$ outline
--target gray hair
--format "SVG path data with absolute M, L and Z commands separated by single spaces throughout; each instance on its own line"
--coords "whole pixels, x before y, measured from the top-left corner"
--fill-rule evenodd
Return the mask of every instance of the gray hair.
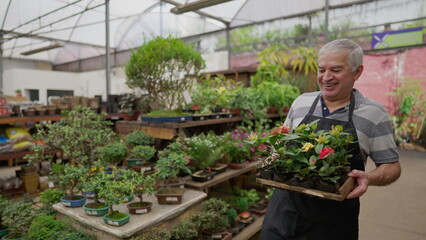
M 338 39 L 330 42 L 321 47 L 318 55 L 320 55 L 324 53 L 339 52 L 344 51 L 349 52 L 349 58 L 348 56 L 349 65 L 351 68 L 352 72 L 355 72 L 358 67 L 358 66 L 362 65 L 363 61 L 363 51 L 361 47 L 355 42 L 351 40 L 347 39 Z

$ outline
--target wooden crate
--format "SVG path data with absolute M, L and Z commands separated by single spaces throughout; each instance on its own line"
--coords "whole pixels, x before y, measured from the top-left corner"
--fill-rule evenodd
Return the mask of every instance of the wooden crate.
M 309 189 L 302 187 L 298 186 L 294 186 L 283 183 L 265 179 L 260 178 L 256 178 L 257 183 L 271 187 L 298 192 L 308 195 L 326 199 L 339 201 L 343 201 L 352 189 L 354 188 L 355 182 L 354 178 L 350 177 L 348 177 L 348 178 L 345 182 L 336 193 L 334 193 L 326 192 L 315 189 Z

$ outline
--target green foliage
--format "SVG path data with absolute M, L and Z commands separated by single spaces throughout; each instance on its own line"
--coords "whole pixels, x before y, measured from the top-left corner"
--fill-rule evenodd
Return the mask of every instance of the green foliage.
M 96 161 L 94 165 L 91 167 L 86 169 L 86 173 L 79 179 L 82 183 L 82 188 L 81 186 L 82 191 L 91 192 L 95 193 L 94 196 L 94 201 L 95 203 L 99 203 L 98 194 L 100 190 L 104 186 L 105 182 L 109 181 L 109 175 L 105 174 L 104 167 L 102 167 L 103 163 L 99 161 Z
M 221 149 L 223 150 L 225 158 L 227 162 L 234 163 L 240 163 L 246 161 L 250 158 L 252 152 L 251 151 L 252 146 L 248 143 L 246 141 L 248 137 L 248 131 L 240 128 L 236 128 L 232 133 L 228 132 L 224 133 L 221 137 Z
M 197 225 L 192 222 L 186 221 L 182 221 L 173 226 L 171 230 L 171 238 L 169 239 L 180 240 L 188 240 L 197 239 L 199 233 L 197 230 L 196 226 Z
M 74 166 L 70 164 L 61 165 L 60 163 L 56 163 L 52 165 L 51 175 L 50 179 L 57 183 L 61 188 L 64 192 L 72 196 L 77 192 L 81 190 L 81 178 L 84 177 L 87 171 L 84 166 Z
M 98 149 L 100 153 L 101 158 L 105 163 L 106 164 L 110 164 L 114 166 L 117 166 L 120 162 L 126 158 L 129 152 L 129 150 L 125 144 L 121 142 L 112 142 Z
M 266 194 L 265 197 L 266 200 L 270 200 L 275 190 L 275 188 L 267 188 Z
M 217 136 L 213 133 L 203 134 L 196 135 L 190 138 L 186 138 L 185 140 L 188 146 L 187 153 L 191 158 L 191 164 L 198 170 L 203 170 L 208 168 L 214 165 L 223 155 L 221 147 L 218 144 Z
M 152 159 L 155 155 L 156 151 L 155 147 L 151 146 L 147 146 L 139 145 L 137 146 L 136 146 L 132 149 L 131 156 L 133 158 L 139 158 L 144 160 L 144 162 L 146 162 Z
M 193 84 L 191 98 L 192 99 L 192 103 L 197 105 L 201 108 L 194 113 L 198 114 L 210 114 L 215 111 L 215 109 L 217 106 L 218 94 L 219 94 L 216 88 L 212 87 L 213 83 L 208 78 L 204 80 L 200 83 Z
M 300 91 L 297 87 L 287 84 L 281 84 L 274 82 L 264 81 L 259 84 L 253 88 L 261 103 L 265 107 L 271 107 L 273 106 L 281 108 L 284 107 L 290 107 L 295 98 L 300 95 Z
M 200 53 L 193 49 L 190 45 L 186 44 L 180 39 L 170 37 L 166 38 L 158 37 L 153 40 L 143 45 L 133 52 L 125 69 L 127 79 L 126 84 L 131 88 L 138 88 L 147 92 L 150 102 L 150 106 L 153 110 L 166 109 L 170 110 L 175 107 L 181 108 L 183 101 L 183 92 L 189 89 L 198 74 L 205 66 L 205 62 L 202 58 Z
M 231 225 L 235 222 L 237 215 L 238 217 L 237 211 L 233 208 L 229 208 L 226 213 L 226 217 L 227 215 L 229 225 Z
M 97 147 L 103 146 L 118 136 L 114 133 L 111 127 L 112 123 L 103 119 L 102 116 L 96 113 L 89 108 L 84 108 L 78 105 L 74 110 L 68 111 L 64 111 L 64 117 L 58 122 L 45 124 L 45 125 L 38 124 L 35 139 L 40 139 L 44 140 L 45 144 L 41 146 L 36 144 L 32 149 L 35 152 L 24 157 L 31 163 L 35 161 L 51 160 L 51 156 L 46 160 L 46 152 L 52 150 L 61 151 L 79 165 L 90 165 L 95 159 L 95 151 Z
M 241 211 L 248 211 L 249 207 L 255 203 L 260 200 L 259 196 L 256 190 L 254 189 L 246 190 L 240 189 L 236 189 L 236 192 L 238 195 L 235 200 L 236 207 L 237 206 L 240 210 Z
M 40 193 L 40 201 L 41 203 L 50 204 L 54 204 L 58 202 L 60 202 L 60 198 L 66 194 L 62 191 L 63 190 L 53 188 L 49 188 Z
M 110 213 L 114 213 L 113 205 L 117 205 L 122 203 L 126 197 L 132 196 L 134 189 L 132 182 L 133 170 L 129 170 L 121 169 L 114 168 L 109 180 L 104 182 L 103 187 L 99 189 L 98 195 L 100 199 L 103 199 L 104 203 L 110 206 Z
M 130 133 L 124 138 L 125 143 L 130 147 L 132 147 L 140 145 L 151 145 L 154 143 L 154 139 L 145 133 L 141 130 L 135 130 Z
M 133 187 L 133 194 L 134 194 L 139 198 L 141 203 L 143 202 L 143 195 L 146 194 L 150 195 L 155 192 L 155 179 L 150 175 L 144 175 L 143 171 L 142 173 L 134 171 L 129 171 L 128 173 L 128 177 Z
M 6 208 L 4 210 L 2 215 L 3 225 L 9 229 L 11 233 L 18 234 L 24 234 L 28 232 L 30 226 L 32 221 L 41 214 L 37 210 L 33 205 L 33 204 L 29 202 L 25 202 L 21 200 L 22 201 L 10 201 Z
M 229 223 L 227 213 L 229 206 L 225 201 L 215 198 L 210 198 L 202 203 L 203 207 L 201 211 L 193 216 L 190 221 L 194 223 L 201 229 L 205 231 L 210 233 L 214 233 L 223 232 L 225 228 L 229 226 Z
M 44 216 L 39 216 L 34 219 L 31 224 L 29 230 L 28 234 L 26 236 L 27 239 L 36 240 L 51 240 L 58 239 L 54 237 L 57 237 L 56 232 L 59 232 L 63 230 L 64 226 L 62 222 L 56 220 L 54 216 L 46 215 Z
M 147 236 L 142 238 L 138 237 L 134 237 L 129 240 L 167 240 L 171 239 L 170 233 L 167 232 L 161 229 L 155 229 L 155 231 L 153 231 L 148 234 L 146 234 Z
M 183 152 L 170 152 L 166 154 L 160 152 L 159 154 L 160 158 L 157 162 L 155 166 L 156 171 L 154 175 L 157 178 L 164 181 L 168 185 L 170 181 L 176 178 L 182 171 L 186 173 L 191 174 L 191 172 L 187 166 L 188 160 Z
M 181 111 L 183 110 L 178 109 L 176 110 L 161 110 L 151 111 L 150 113 L 146 114 L 145 115 L 145 116 L 152 117 L 170 117 L 185 116 L 189 115 L 188 113 Z
M 308 124 L 302 124 L 297 127 L 291 132 L 287 126 L 281 126 L 272 130 L 269 134 L 264 137 L 259 138 L 255 135 L 250 137 L 251 143 L 264 143 L 272 150 L 271 155 L 264 159 L 262 168 L 267 169 L 275 169 L 280 174 L 292 174 L 301 180 L 312 180 L 318 178 L 328 182 L 336 183 L 346 171 L 345 167 L 349 165 L 348 159 L 352 156 L 349 152 L 348 146 L 353 142 L 353 137 L 349 134 L 343 131 L 343 127 L 339 125 L 333 126 L 331 130 L 322 130 L 316 131 L 318 120 Z

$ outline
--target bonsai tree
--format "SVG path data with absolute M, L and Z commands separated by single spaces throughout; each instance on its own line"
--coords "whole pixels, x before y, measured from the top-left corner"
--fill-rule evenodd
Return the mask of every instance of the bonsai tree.
M 137 197 L 139 198 L 139 202 L 129 204 L 128 206 L 133 207 L 143 207 L 148 205 L 152 203 L 148 202 L 144 202 L 143 199 L 143 195 L 146 194 L 150 195 L 155 192 L 155 180 L 152 176 L 137 172 L 133 171 L 129 171 L 129 179 L 131 179 L 133 187 L 133 194 Z
M 150 145 L 154 144 L 154 139 L 145 133 L 141 130 L 135 130 L 128 134 L 124 139 L 125 144 L 131 148 L 140 145 Z
M 133 158 L 137 158 L 142 159 L 144 164 L 146 164 L 155 156 L 156 150 L 155 148 L 156 147 L 139 145 L 140 146 L 135 146 L 132 151 L 130 157 Z
M 95 158 L 95 152 L 96 148 L 103 146 L 118 136 L 114 133 L 111 127 L 111 122 L 102 119 L 102 116 L 96 113 L 89 108 L 84 108 L 78 105 L 74 110 L 68 111 L 63 111 L 64 116 L 59 122 L 44 124 L 45 125 L 38 124 L 36 133 L 34 139 L 40 139 L 45 143 L 42 145 L 35 145 L 31 150 L 35 152 L 24 157 L 31 163 L 35 161 L 52 160 L 53 156 L 46 153 L 50 151 L 60 151 L 70 158 L 79 165 L 89 165 L 93 163 Z
M 20 200 L 17 201 L 10 201 L 6 208 L 4 210 L 2 215 L 3 224 L 9 229 L 10 233 L 4 237 L 6 239 L 16 239 L 21 237 L 27 234 L 32 221 L 40 214 L 31 202 L 27 202 Z
M 250 206 L 260 200 L 258 194 L 255 189 L 245 190 L 241 189 L 237 189 L 236 192 L 239 196 L 236 197 L 236 199 L 235 203 L 238 208 L 240 211 L 240 215 L 242 215 L 243 217 L 244 214 L 250 216 L 250 213 L 248 213 L 248 210 Z
M 173 226 L 170 233 L 171 237 L 170 239 L 189 240 L 198 239 L 199 231 L 198 233 L 196 224 L 190 221 L 182 221 Z
M 225 232 L 227 227 L 229 226 L 229 222 L 227 214 L 229 207 L 227 203 L 222 200 L 215 198 L 211 198 L 202 203 L 203 207 L 202 206 L 202 211 L 194 215 L 191 219 L 196 225 L 200 232 L 211 234 L 216 234 Z
M 164 182 L 167 188 L 171 186 L 170 185 L 178 176 L 181 171 L 191 174 L 191 172 L 187 166 L 188 162 L 187 158 L 183 152 L 171 152 L 166 155 L 160 153 L 161 157 L 157 162 L 155 168 L 156 169 L 155 176 L 157 178 Z
M 144 44 L 140 48 L 133 52 L 127 65 L 125 71 L 127 77 L 126 84 L 133 89 L 137 88 L 147 92 L 152 110 L 166 109 L 170 110 L 177 107 L 182 108 L 184 98 L 183 92 L 189 89 L 198 74 L 205 66 L 205 62 L 202 58 L 200 53 L 193 49 L 190 45 L 186 44 L 180 39 L 170 37 L 166 38 L 158 37 L 153 40 Z
M 129 152 L 129 150 L 124 143 L 118 142 L 113 142 L 97 149 L 99 150 L 102 161 L 107 165 L 113 166 L 113 167 L 117 166 L 120 162 L 126 158 Z
M 101 199 L 109 206 L 109 213 L 106 217 L 113 219 L 120 219 L 124 218 L 128 215 L 114 210 L 112 206 L 120 204 L 124 201 L 125 198 L 133 194 L 134 188 L 131 177 L 129 177 L 133 175 L 129 172 L 133 172 L 133 170 L 114 169 L 111 176 L 110 181 L 105 181 L 103 185 L 98 194 Z
M 89 168 L 87 168 L 85 175 L 81 177 L 82 187 L 81 186 L 82 191 L 87 192 L 92 192 L 93 194 L 93 198 L 95 205 L 96 206 L 100 208 L 102 207 L 106 207 L 107 206 L 103 203 L 99 202 L 98 194 L 100 190 L 104 185 L 106 181 L 109 181 L 108 176 L 105 172 L 103 167 L 100 167 L 101 163 L 98 161 L 93 167 Z
M 68 164 L 62 165 L 58 163 L 54 163 L 52 167 L 50 179 L 59 184 L 60 188 L 64 192 L 68 195 L 67 200 L 72 200 L 81 199 L 82 196 L 78 196 L 74 197 L 75 193 L 79 192 L 81 189 L 81 180 L 87 172 L 85 166 L 75 166 Z

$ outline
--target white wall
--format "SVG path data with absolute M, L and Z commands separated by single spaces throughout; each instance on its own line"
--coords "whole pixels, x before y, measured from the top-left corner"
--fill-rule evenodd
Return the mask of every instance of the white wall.
M 40 103 L 47 104 L 47 90 L 69 90 L 74 91 L 74 96 L 94 97 L 96 95 L 103 95 L 103 101 L 106 101 L 106 88 L 105 71 L 103 70 L 79 73 L 55 71 L 48 71 L 32 69 L 15 68 L 5 70 L 3 78 L 4 83 L 3 92 L 6 95 L 15 95 L 15 90 L 22 89 L 24 94 L 26 89 L 38 89 L 39 91 Z M 113 69 L 111 76 L 110 90 L 110 94 L 120 94 L 131 91 L 125 83 L 125 77 L 122 69 Z

